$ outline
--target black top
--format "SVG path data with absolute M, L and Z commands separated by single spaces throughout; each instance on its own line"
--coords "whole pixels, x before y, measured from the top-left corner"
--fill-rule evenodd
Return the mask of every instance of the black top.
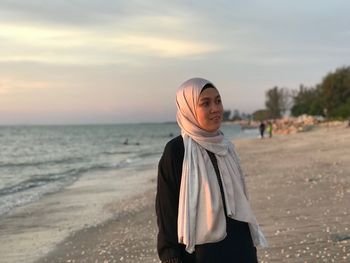
M 159 232 L 158 231 L 157 249 L 160 260 L 165 263 L 175 263 L 179 262 L 184 263 L 238 262 L 243 263 L 253 263 L 257 262 L 256 255 L 256 250 L 253 244 L 250 233 L 248 224 L 244 222 L 240 222 L 226 217 L 227 229 L 227 237 L 223 240 L 219 242 L 200 245 L 195 245 L 195 252 L 190 254 L 185 251 L 185 246 L 178 243 L 177 229 L 178 205 L 184 154 L 184 148 L 182 136 L 178 136 L 167 143 L 159 163 L 158 170 L 158 179 L 156 201 L 156 208 L 157 220 Z M 218 178 L 219 185 L 222 193 L 222 188 L 216 159 L 214 154 L 207 151 L 211 160 Z

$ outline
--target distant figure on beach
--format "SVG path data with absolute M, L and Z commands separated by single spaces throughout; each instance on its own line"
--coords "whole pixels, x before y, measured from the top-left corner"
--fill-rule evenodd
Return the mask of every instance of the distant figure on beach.
M 272 138 L 273 126 L 271 121 L 268 121 L 267 126 L 267 131 L 269 135 L 269 138 Z
M 126 138 L 123 144 L 126 145 L 128 145 L 128 138 Z
M 194 78 L 183 83 L 176 92 L 177 116 L 177 122 L 181 130 L 181 135 L 176 137 L 167 143 L 162 156 L 159 162 L 156 201 L 156 209 L 158 229 L 157 249 L 160 260 L 164 263 L 195 263 L 232 262 L 253 263 L 257 262 L 256 245 L 267 246 L 266 242 L 249 203 L 244 177 L 234 145 L 226 139 L 220 129 L 223 118 L 223 106 L 219 92 L 215 86 L 207 80 L 200 78 Z
M 259 130 L 261 139 L 265 138 L 264 137 L 265 129 L 265 124 L 262 120 L 259 126 Z

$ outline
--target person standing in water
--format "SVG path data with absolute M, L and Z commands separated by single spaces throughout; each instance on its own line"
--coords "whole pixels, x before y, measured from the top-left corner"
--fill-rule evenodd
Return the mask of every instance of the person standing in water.
M 181 135 L 168 142 L 159 163 L 158 170 L 157 192 L 155 205 L 158 225 L 157 249 L 160 260 L 164 263 L 227 263 L 231 262 L 250 263 L 257 262 L 256 245 L 268 246 L 266 240 L 262 233 L 249 203 L 244 177 L 234 145 L 226 139 L 220 129 L 223 116 L 223 106 L 219 92 L 215 86 L 207 80 L 200 78 L 193 78 L 183 83 L 179 88 L 176 94 L 177 114 L 177 122 L 181 130 Z

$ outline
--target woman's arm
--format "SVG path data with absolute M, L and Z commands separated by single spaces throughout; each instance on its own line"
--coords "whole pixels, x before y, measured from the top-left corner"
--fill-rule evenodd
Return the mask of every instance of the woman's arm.
M 183 148 L 182 137 L 179 143 L 179 138 L 175 138 L 167 144 L 158 166 L 158 179 L 156 201 L 156 209 L 158 229 L 157 248 L 160 260 L 165 263 L 181 263 L 182 253 L 183 248 L 178 242 L 177 227 L 178 207 L 179 191 L 181 179 L 183 156 Z

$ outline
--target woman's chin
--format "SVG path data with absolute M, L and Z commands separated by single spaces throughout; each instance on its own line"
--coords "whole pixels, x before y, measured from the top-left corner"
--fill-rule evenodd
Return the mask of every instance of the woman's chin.
M 220 128 L 221 126 L 221 122 L 220 124 L 212 125 L 205 128 L 207 129 L 204 129 L 208 132 L 212 133 L 217 132 Z

